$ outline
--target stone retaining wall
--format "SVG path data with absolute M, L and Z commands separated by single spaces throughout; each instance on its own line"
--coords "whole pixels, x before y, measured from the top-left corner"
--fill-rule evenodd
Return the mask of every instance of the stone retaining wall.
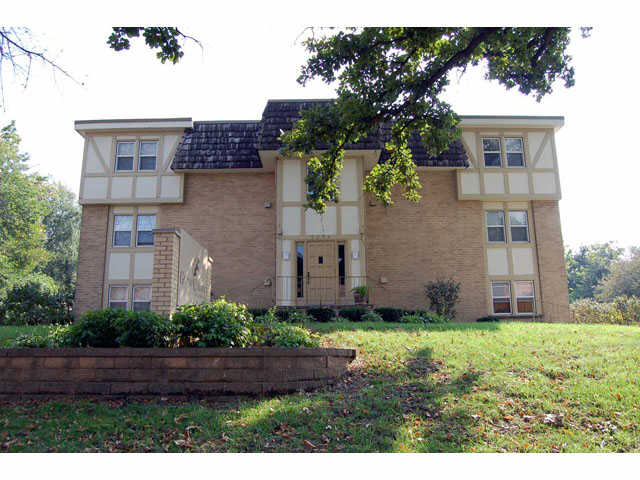
M 295 348 L 257 347 L 253 348 L 190 348 L 176 349 L 154 348 L 113 348 L 21 349 L 0 349 L 0 394 L 193 394 L 260 394 L 312 389 L 332 383 L 346 372 L 346 367 L 357 355 L 354 349 Z

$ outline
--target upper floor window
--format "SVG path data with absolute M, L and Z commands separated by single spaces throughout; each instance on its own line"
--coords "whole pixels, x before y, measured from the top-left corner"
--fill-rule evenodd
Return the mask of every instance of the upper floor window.
M 153 237 L 153 230 L 155 227 L 155 222 L 156 218 L 155 215 L 138 215 L 137 220 L 136 245 L 139 246 L 151 246 L 154 244 Z
M 143 171 L 152 171 L 156 169 L 157 153 L 158 143 L 154 141 L 141 141 L 140 144 L 139 153 L 138 170 Z
M 128 286 L 109 286 L 109 309 L 127 309 L 128 303 Z
M 485 167 L 502 167 L 501 154 L 501 143 L 500 138 L 482 138 L 483 154 Z
M 514 242 L 529 242 L 528 222 L 527 213 L 526 211 L 509 211 L 509 221 L 511 241 Z
M 487 229 L 488 239 L 489 242 L 505 242 L 505 219 L 503 211 L 487 211 L 486 214 Z
M 153 171 L 156 169 L 157 159 L 158 141 L 140 141 L 137 146 L 137 167 L 138 171 Z M 116 147 L 115 172 L 121 172 L 134 171 L 134 158 L 136 155 L 136 141 L 118 141 Z
M 131 215 L 114 215 L 113 236 L 113 246 L 123 246 L 130 247 L 131 243 L 133 216 Z
M 505 138 L 505 146 L 507 162 L 508 167 L 525 167 L 524 154 L 523 139 L 518 137 L 514 138 Z
M 131 141 L 126 142 L 117 142 L 116 148 L 115 171 L 133 171 L 134 159 L 135 146 L 135 142 Z
M 309 178 L 309 174 L 310 170 L 308 164 L 307 167 L 307 193 L 308 195 L 312 195 L 314 190 L 314 184 L 313 180 Z

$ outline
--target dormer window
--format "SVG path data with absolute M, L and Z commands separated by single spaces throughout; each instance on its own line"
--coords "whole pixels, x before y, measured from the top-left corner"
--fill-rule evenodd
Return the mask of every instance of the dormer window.
M 130 141 L 128 142 L 117 142 L 116 152 L 115 171 L 133 171 L 135 144 L 135 142 Z
M 484 161 L 485 167 L 502 167 L 501 154 L 501 142 L 500 138 L 483 138 L 482 141 Z

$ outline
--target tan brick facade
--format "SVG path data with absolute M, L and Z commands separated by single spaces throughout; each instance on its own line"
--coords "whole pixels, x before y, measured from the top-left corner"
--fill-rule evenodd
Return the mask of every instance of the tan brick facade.
M 83 205 L 82 210 L 82 218 L 78 257 L 78 271 L 74 313 L 77 317 L 91 310 L 102 308 L 106 248 L 109 214 L 109 207 L 105 205 Z
M 154 247 L 152 299 L 151 306 L 152 311 L 162 314 L 169 314 L 174 310 L 177 303 L 179 267 L 179 251 L 180 239 L 176 230 L 171 229 L 154 231 Z
M 538 259 L 540 279 L 540 291 L 542 302 L 542 311 L 544 321 L 565 322 L 569 320 L 569 304 L 566 266 L 564 258 L 563 241 L 560 223 L 559 206 L 557 201 L 532 201 L 533 218 L 535 225 L 538 249 Z
M 272 306 L 275 300 L 275 267 L 276 183 L 274 174 L 218 174 L 196 173 L 185 175 L 184 203 L 177 205 L 162 205 L 159 217 L 158 227 L 178 227 L 187 230 L 197 242 L 207 249 L 213 260 L 213 297 L 225 295 L 228 299 L 245 303 L 252 307 Z M 265 208 L 266 201 L 271 202 L 272 208 Z M 270 280 L 271 286 L 264 286 L 266 280 Z
M 418 204 L 405 200 L 398 194 L 394 195 L 395 204 L 387 209 L 379 203 L 374 206 L 367 204 L 365 214 L 367 270 L 370 284 L 374 290 L 373 295 L 376 305 L 410 308 L 425 308 L 427 304 L 425 293 L 425 285 L 428 281 L 452 277 L 461 283 L 460 302 L 457 307 L 457 320 L 470 321 L 487 314 L 488 283 L 483 250 L 483 218 L 482 203 L 477 201 L 457 201 L 456 178 L 454 171 L 429 171 L 420 173 L 423 197 Z M 380 283 L 380 277 L 385 277 L 387 283 Z

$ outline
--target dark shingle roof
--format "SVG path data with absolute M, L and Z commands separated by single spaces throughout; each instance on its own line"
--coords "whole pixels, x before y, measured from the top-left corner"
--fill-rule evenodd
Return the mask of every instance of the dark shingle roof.
M 262 166 L 257 150 L 277 150 L 282 146 L 278 138 L 282 132 L 290 130 L 301 115 L 301 110 L 312 108 L 323 104 L 328 104 L 333 100 L 269 100 L 259 121 L 215 122 L 194 122 L 194 128 L 186 130 L 176 152 L 172 165 L 173 170 L 192 169 L 257 168 Z M 466 153 L 460 141 L 455 141 L 447 151 L 436 157 L 429 157 L 417 133 L 411 137 L 409 144 L 417 165 L 422 166 L 453 167 L 466 167 L 468 163 Z M 382 150 L 380 161 L 384 161 L 389 157 L 383 146 L 389 137 L 389 126 L 385 125 L 357 143 L 345 145 L 347 150 Z M 328 145 L 317 145 L 318 150 L 326 149 Z

